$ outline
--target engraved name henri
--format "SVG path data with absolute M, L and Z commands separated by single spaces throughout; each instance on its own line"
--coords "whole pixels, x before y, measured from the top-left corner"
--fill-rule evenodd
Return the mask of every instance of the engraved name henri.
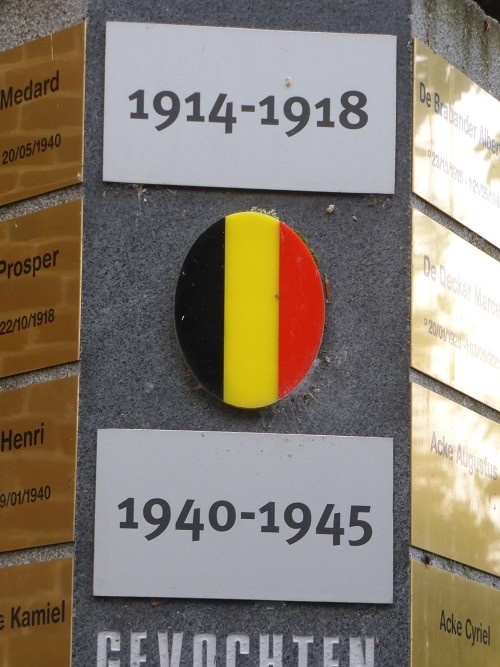
M 64 623 L 66 619 L 66 606 L 64 598 L 59 605 L 54 604 L 49 600 L 45 606 L 36 608 L 26 609 L 21 605 L 11 607 L 10 614 L 0 614 L 0 631 L 5 630 L 7 626 L 12 630 L 33 627 L 39 627 L 53 624 Z
M 41 422 L 40 426 L 41 427 L 19 432 L 15 432 L 12 428 L 0 431 L 0 454 L 9 451 L 29 448 L 44 444 L 45 432 L 44 422 Z

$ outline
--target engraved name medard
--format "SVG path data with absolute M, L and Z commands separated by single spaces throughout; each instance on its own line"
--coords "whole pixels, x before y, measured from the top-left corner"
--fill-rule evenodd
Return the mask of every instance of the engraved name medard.
M 11 108 L 12 106 L 21 104 L 35 99 L 40 98 L 59 91 L 60 83 L 60 75 L 58 69 L 53 76 L 39 81 L 30 80 L 25 86 L 15 89 L 11 86 L 8 88 L 0 90 L 0 111 Z

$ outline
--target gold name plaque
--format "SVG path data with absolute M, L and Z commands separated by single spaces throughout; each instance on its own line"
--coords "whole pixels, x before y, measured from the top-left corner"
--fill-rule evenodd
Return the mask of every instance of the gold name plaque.
M 500 144 L 500 103 L 449 63 L 441 58 L 418 40 L 414 40 L 413 145 L 413 169 L 412 186 L 415 193 L 499 247 L 500 243 Z
M 82 181 L 83 163 L 84 74 L 85 66 L 85 22 L 26 44 L 0 54 L 0 205 L 16 201 L 77 183 Z
M 71 663 L 72 597 L 73 558 L 57 560 L 0 569 L 0 667 L 69 667 Z
M 500 411 L 500 281 L 500 263 L 493 259 L 415 209 L 412 216 L 413 225 L 412 248 L 411 364 L 415 368 Z
M 82 218 L 82 200 L 77 200 L 22 217 L 0 222 L 0 377 L 11 375 L 73 361 L 79 358 L 81 274 Z
M 411 541 L 413 545 L 499 576 L 500 570 L 500 425 L 416 384 L 412 384 L 411 525 Z
M 500 591 L 412 560 L 411 567 L 411 667 L 498 667 L 500 662 Z
M 72 541 L 74 537 L 76 448 L 77 436 L 78 377 L 69 377 L 0 393 L 0 551 L 6 551 Z

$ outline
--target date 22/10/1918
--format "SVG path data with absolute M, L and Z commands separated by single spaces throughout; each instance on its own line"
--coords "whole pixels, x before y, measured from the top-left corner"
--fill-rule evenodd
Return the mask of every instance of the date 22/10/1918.
M 144 503 L 142 514 L 146 523 L 156 527 L 151 533 L 144 535 L 147 540 L 155 539 L 166 530 L 172 520 L 172 510 L 170 505 L 164 498 L 153 498 Z M 312 526 L 312 513 L 308 505 L 300 502 L 290 503 L 284 510 L 283 517 L 286 527 L 298 531 L 286 540 L 290 546 L 303 538 Z M 211 505 L 208 512 L 209 527 L 218 532 L 227 532 L 235 526 L 238 517 L 236 509 L 230 501 L 218 500 Z M 186 499 L 175 523 L 175 530 L 191 531 L 193 541 L 199 541 L 201 532 L 205 529 L 205 524 L 201 522 L 201 509 L 193 506 L 196 500 Z M 341 525 L 341 512 L 333 512 L 335 504 L 326 504 L 315 530 L 317 535 L 331 535 L 333 546 L 339 546 L 346 529 Z M 350 512 L 349 528 L 355 530 L 356 539 L 349 539 L 349 546 L 361 546 L 369 542 L 373 533 L 371 524 L 360 518 L 360 514 L 369 514 L 372 506 L 358 505 L 351 505 Z M 276 522 L 276 503 L 271 501 L 259 508 L 259 514 L 266 516 L 266 524 L 259 526 L 262 533 L 280 533 L 280 527 Z M 129 497 L 118 505 L 118 510 L 125 510 L 125 520 L 119 523 L 120 529 L 138 529 L 139 523 L 135 519 L 135 498 Z M 255 520 L 256 512 L 242 511 L 239 516 L 240 520 Z
M 356 90 L 350 90 L 343 93 L 340 98 L 341 109 L 338 118 L 340 125 L 348 130 L 359 130 L 368 124 L 368 115 L 365 109 L 368 100 L 365 94 Z M 160 131 L 170 126 L 178 119 L 181 109 L 181 100 L 178 94 L 169 90 L 164 90 L 155 94 L 152 100 L 152 106 L 155 113 L 165 119 L 154 127 Z M 291 96 L 283 104 L 282 112 L 286 120 L 296 124 L 285 132 L 290 137 L 304 129 L 309 122 L 311 115 L 311 105 L 308 100 L 300 96 Z M 220 92 L 208 113 L 208 123 L 220 123 L 224 125 L 226 134 L 231 134 L 237 121 L 237 105 L 232 101 L 227 101 L 228 95 Z M 316 127 L 335 128 L 335 105 L 330 98 L 326 97 L 314 104 L 317 113 Z M 274 95 L 269 95 L 257 103 L 262 110 L 260 124 L 274 126 L 281 124 Z M 183 100 L 187 107 L 186 121 L 203 123 L 206 119 L 200 92 L 195 92 Z M 145 90 L 140 88 L 129 96 L 129 100 L 134 103 L 135 109 L 130 112 L 130 118 L 136 120 L 147 120 L 149 116 Z M 257 104 L 240 104 L 241 114 L 256 113 Z

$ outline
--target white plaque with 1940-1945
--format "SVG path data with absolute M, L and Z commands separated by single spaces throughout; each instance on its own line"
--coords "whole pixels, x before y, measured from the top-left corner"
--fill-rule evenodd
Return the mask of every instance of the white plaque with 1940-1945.
M 341 192 L 394 193 L 395 172 L 396 66 L 396 37 L 391 35 L 320 33 L 196 26 L 108 22 L 106 40 L 104 136 L 104 181 L 233 188 Z
M 94 570 L 94 595 L 119 596 L 391 603 L 393 590 L 393 502 L 392 439 L 338 436 L 175 431 L 128 430 L 98 430 Z

